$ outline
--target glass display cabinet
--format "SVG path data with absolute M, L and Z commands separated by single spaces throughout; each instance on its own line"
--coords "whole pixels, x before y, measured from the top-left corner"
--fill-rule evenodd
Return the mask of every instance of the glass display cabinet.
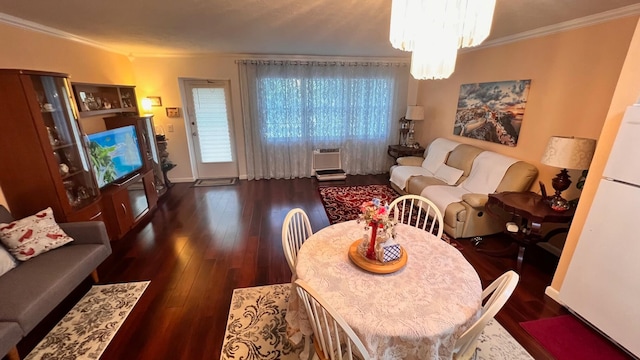
M 17 217 L 28 216 L 48 207 L 53 209 L 56 219 L 61 222 L 72 221 L 101 220 L 100 193 L 92 171 L 70 84 L 66 74 L 9 69 L 0 71 L 0 106 L 3 110 L 0 114 L 0 152 L 5 154 L 0 162 L 0 185 L 13 215 Z

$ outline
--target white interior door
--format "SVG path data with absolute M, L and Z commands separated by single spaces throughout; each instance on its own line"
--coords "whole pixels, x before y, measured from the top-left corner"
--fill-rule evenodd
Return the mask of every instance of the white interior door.
M 192 139 L 192 152 L 196 158 L 196 178 L 202 179 L 238 177 L 238 169 L 235 148 L 233 140 L 233 125 L 231 113 L 229 81 L 186 80 L 185 85 L 186 96 L 188 103 L 187 119 L 189 123 Z

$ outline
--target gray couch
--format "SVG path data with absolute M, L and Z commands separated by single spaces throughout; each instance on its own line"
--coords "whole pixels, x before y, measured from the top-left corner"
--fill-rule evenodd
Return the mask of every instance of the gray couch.
M 100 222 L 78 222 L 76 223 L 63 223 L 58 225 L 75 240 L 61 247 L 39 255 L 29 260 L 19 263 L 16 267 L 0 277 L 0 357 L 8 353 L 11 360 L 19 358 L 16 347 L 19 340 L 26 335 L 47 315 L 90 275 L 97 281 L 97 268 L 111 253 L 111 248 L 104 224 Z M 5 207 L 0 206 L 0 223 L 8 223 L 14 220 Z

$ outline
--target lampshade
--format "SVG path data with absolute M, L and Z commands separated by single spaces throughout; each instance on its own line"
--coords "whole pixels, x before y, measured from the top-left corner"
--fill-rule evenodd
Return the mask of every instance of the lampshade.
M 460 0 L 460 34 L 458 46 L 460 48 L 471 47 L 479 45 L 487 38 L 490 33 L 495 5 L 496 0 Z
M 421 9 L 421 2 L 413 0 L 393 0 L 392 2 L 389 40 L 394 48 L 405 51 L 413 51 L 416 39 L 419 32 L 420 19 Z
M 147 98 L 143 98 L 142 100 L 141 98 L 141 103 L 142 109 L 146 112 L 151 112 L 152 108 L 152 103 L 151 99 Z
M 596 139 L 555 136 L 551 136 L 541 160 L 543 164 L 559 168 L 583 170 L 588 169 L 594 153 L 596 144 Z
M 478 45 L 487 38 L 490 32 L 496 0 L 392 0 L 390 31 L 389 39 L 393 47 L 405 51 L 412 51 L 411 75 L 417 79 L 437 79 L 448 78 L 454 71 L 458 48 L 474 46 Z
M 448 78 L 454 72 L 457 56 L 456 39 L 444 36 L 440 38 L 432 38 L 418 44 L 412 54 L 410 72 L 413 77 L 418 80 L 437 79 L 441 79 Z
M 422 106 L 414 105 L 408 105 L 407 108 L 406 112 L 405 119 L 410 120 L 423 120 L 424 118 L 424 109 Z

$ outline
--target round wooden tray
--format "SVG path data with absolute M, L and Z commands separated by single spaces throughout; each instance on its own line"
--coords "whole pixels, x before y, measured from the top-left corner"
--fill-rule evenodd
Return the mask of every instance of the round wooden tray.
M 357 252 L 358 247 L 362 240 L 357 240 L 350 246 L 348 255 L 350 260 L 359 267 L 367 271 L 378 274 L 387 274 L 395 272 L 401 269 L 406 265 L 408 258 L 407 252 L 401 245 L 401 255 L 399 259 L 384 263 L 376 260 L 371 260 Z

